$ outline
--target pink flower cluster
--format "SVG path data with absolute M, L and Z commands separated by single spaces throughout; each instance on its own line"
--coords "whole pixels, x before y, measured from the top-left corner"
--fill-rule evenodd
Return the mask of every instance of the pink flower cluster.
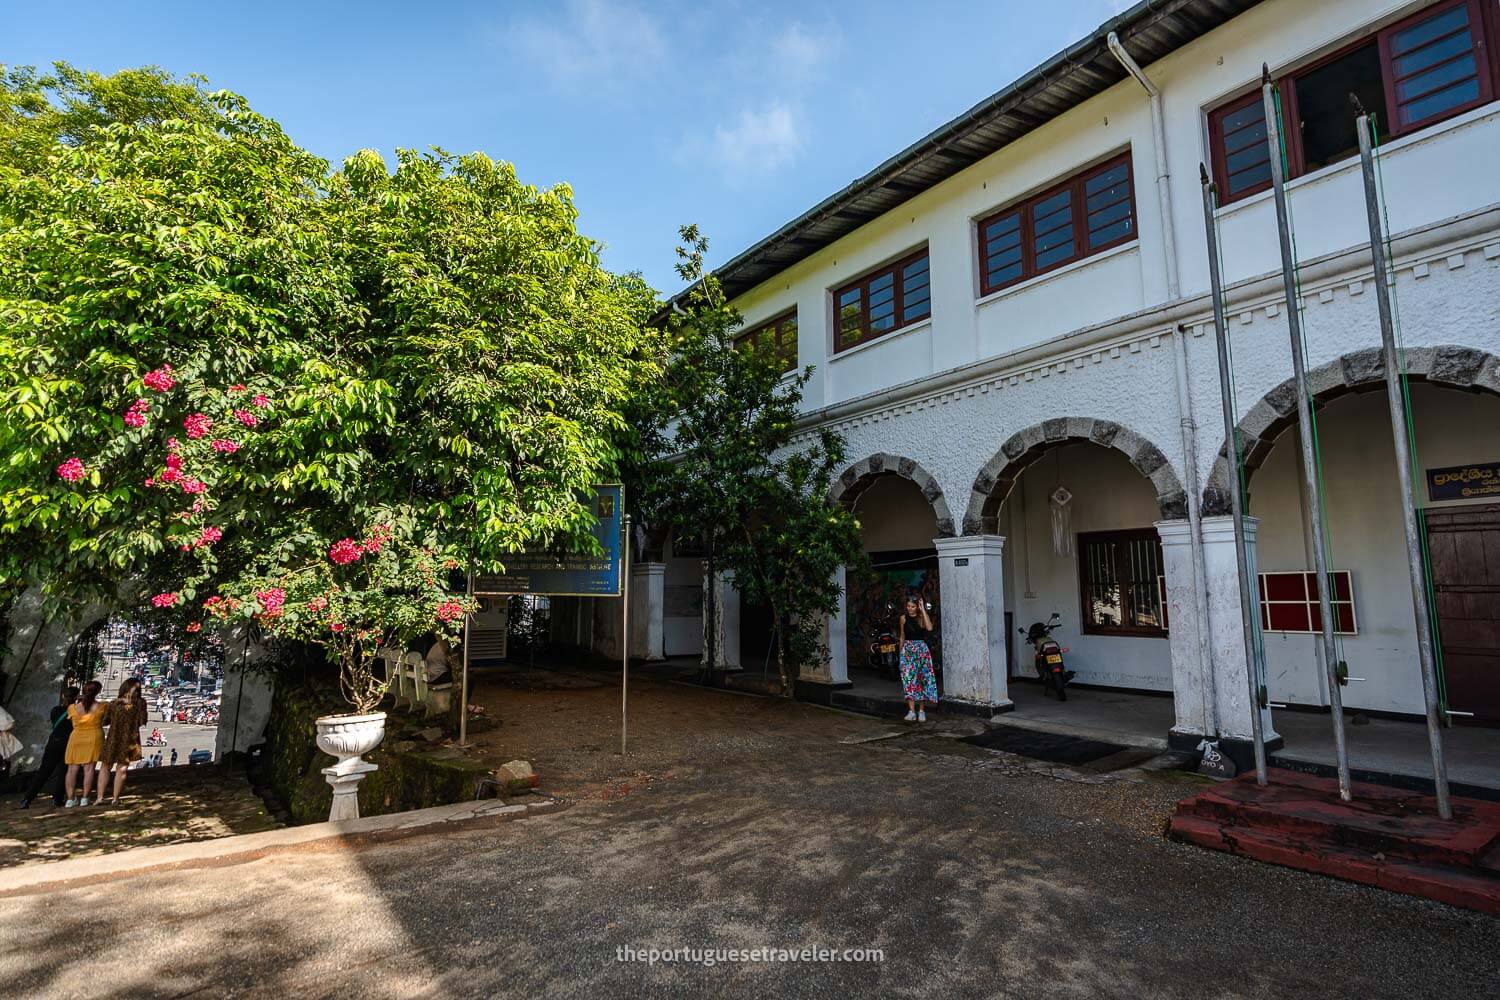
M 182 480 L 181 490 L 188 494 L 201 494 L 205 492 L 206 488 L 206 484 L 201 480 L 191 477 L 187 477 Z
M 263 393 L 258 393 L 252 399 L 252 405 L 258 408 L 269 408 L 271 404 L 270 398 Z
M 156 595 L 151 598 L 151 602 L 154 607 L 160 608 L 171 607 L 179 602 L 181 599 L 180 595 L 174 592 L 164 592 Z
M 233 440 L 220 438 L 212 441 L 211 446 L 215 452 L 223 454 L 233 454 L 241 447 Z
M 201 622 L 194 621 L 190 623 L 185 627 L 185 631 L 191 633 L 198 633 L 201 629 Z
M 59 477 L 68 482 L 77 482 L 82 480 L 86 473 L 85 467 L 79 458 L 73 457 L 66 460 L 57 467 L 56 472 Z
M 155 391 L 164 392 L 170 391 L 176 384 L 171 365 L 164 365 L 159 368 L 147 373 L 142 379 L 145 386 Z
M 344 538 L 335 543 L 330 547 L 328 555 L 331 561 L 338 565 L 346 565 L 359 559 L 364 549 L 362 545 L 350 538 Z
M 228 391 L 231 393 L 237 393 L 246 391 L 246 385 L 242 383 L 238 383 L 229 386 Z
M 372 554 L 379 552 L 385 543 L 393 537 L 392 529 L 384 525 L 378 525 L 373 528 L 363 544 L 364 550 Z
M 221 529 L 215 526 L 210 525 L 203 528 L 196 543 L 199 546 L 206 546 L 217 542 L 222 539 L 223 533 Z
M 238 608 L 240 602 L 234 598 L 226 598 L 216 595 L 210 597 L 204 601 L 204 609 L 213 616 L 225 621 L 233 611 Z
M 285 600 L 285 590 L 273 587 L 256 593 L 257 600 L 261 603 L 264 617 L 275 617 L 282 613 Z
M 234 416 L 245 426 L 251 428 L 255 427 L 258 422 L 257 416 L 247 410 L 242 409 L 234 411 Z
M 464 615 L 463 605 L 458 600 L 448 600 L 439 605 L 436 611 L 437 618 L 446 623 L 456 620 Z
M 318 596 L 309 600 L 307 606 L 309 610 L 315 613 L 325 610 L 328 606 L 329 602 L 327 598 L 322 596 Z
M 147 415 L 151 405 L 145 398 L 138 398 L 124 414 L 123 419 L 126 425 L 135 428 L 145 427 Z
M 185 418 L 184 425 L 188 439 L 199 439 L 206 436 L 213 424 L 212 420 L 206 415 L 202 413 L 194 413 Z
M 346 625 L 341 622 L 335 622 L 330 625 L 331 632 L 337 633 L 341 633 L 346 630 Z

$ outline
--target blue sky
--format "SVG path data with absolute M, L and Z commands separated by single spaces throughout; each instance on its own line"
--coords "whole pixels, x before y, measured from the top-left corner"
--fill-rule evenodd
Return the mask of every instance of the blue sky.
M 676 291 L 672 251 L 678 224 L 696 221 L 712 241 L 710 264 L 721 263 L 1128 6 L 1127 0 L 845 2 L 669 2 L 593 0 L 448 2 L 113 2 L 0 0 L 0 62 L 45 65 L 59 58 L 100 72 L 150 63 L 240 92 L 260 111 L 278 119 L 298 143 L 335 163 L 357 149 L 441 146 L 455 152 L 480 151 L 515 163 L 523 179 L 543 186 L 566 181 L 575 189 L 583 231 L 606 245 L 605 264 L 616 270 L 640 270 L 661 291 Z

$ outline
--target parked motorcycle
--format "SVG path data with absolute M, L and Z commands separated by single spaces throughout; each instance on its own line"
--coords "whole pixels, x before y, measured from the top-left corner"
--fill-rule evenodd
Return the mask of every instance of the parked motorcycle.
M 1075 672 L 1067 669 L 1062 655 L 1069 651 L 1051 638 L 1051 633 L 1061 625 L 1060 616 L 1055 612 L 1047 622 L 1035 622 L 1027 629 L 1017 630 L 1034 649 L 1034 665 L 1039 678 L 1043 683 L 1044 694 L 1048 689 L 1054 691 L 1059 701 L 1067 701 L 1065 686 L 1075 677 Z
M 885 620 L 877 629 L 874 640 L 869 646 L 869 666 L 888 679 L 899 680 L 900 672 L 900 650 L 894 622 L 894 608 L 889 603 L 886 607 Z

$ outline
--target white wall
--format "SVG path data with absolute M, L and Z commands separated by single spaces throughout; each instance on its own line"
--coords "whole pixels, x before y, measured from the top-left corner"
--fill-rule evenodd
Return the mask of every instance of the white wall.
M 1140 86 L 1128 79 L 746 293 L 736 301 L 750 327 L 795 305 L 799 315 L 799 363 L 818 367 L 804 397 L 808 408 L 830 405 L 1033 345 L 1162 304 L 1168 299 L 1148 102 Z M 1389 0 L 1269 0 L 1146 68 L 1163 93 L 1178 262 L 1184 296 L 1205 293 L 1208 279 L 1197 165 L 1207 159 L 1206 112 L 1258 82 L 1262 61 L 1283 72 L 1424 6 Z M 981 299 L 978 295 L 975 220 L 1125 148 L 1132 152 L 1139 241 Z M 1393 232 L 1427 225 L 1497 202 L 1493 168 L 1500 155 L 1500 105 L 1493 104 L 1390 144 L 1381 160 Z M 932 320 L 843 353 L 832 354 L 831 289 L 925 244 L 931 256 Z M 1366 242 L 1361 183 L 1356 159 L 1295 180 L 1289 195 L 1300 256 L 1305 260 Z M 1234 204 L 1221 214 L 1226 281 L 1275 272 L 1280 266 L 1273 206 L 1267 192 Z
M 699 558 L 684 558 L 676 556 L 673 541 L 669 540 L 664 551 L 664 616 L 663 620 L 664 650 L 667 657 L 701 655 L 703 646 L 701 609 L 702 601 L 702 564 Z M 673 613 L 684 609 L 688 606 L 696 607 L 699 613 L 686 615 Z
M 1073 532 L 1151 528 L 1160 517 L 1154 489 L 1119 452 L 1084 444 L 1062 446 L 1044 455 L 1024 472 L 1001 510 L 1001 532 L 1006 538 L 1004 561 L 1006 604 L 1015 619 L 1008 637 L 1014 676 L 1034 677 L 1030 649 L 1014 630 L 1059 612 L 1064 624 L 1055 636 L 1069 649 L 1066 660 L 1080 682 L 1154 690 L 1172 691 L 1171 657 L 1167 638 L 1085 635 L 1080 626 L 1082 611 L 1077 554 L 1058 556 L 1052 543 L 1049 495 L 1060 484 L 1075 496 L 1070 505 Z
M 936 531 L 933 508 L 915 484 L 902 477 L 890 475 L 878 478 L 859 496 L 855 507 L 865 551 L 876 552 L 911 550 L 932 550 Z
M 1342 638 L 1351 676 L 1367 678 L 1364 682 L 1351 682 L 1342 692 L 1346 707 L 1419 714 L 1423 704 L 1389 416 L 1383 391 L 1340 397 L 1319 412 L 1318 424 L 1327 494 L 1327 513 L 1333 568 L 1351 571 L 1359 634 Z M 1500 455 L 1500 398 L 1415 383 L 1413 390 L 1418 455 L 1425 469 L 1496 460 Z M 1251 512 L 1262 519 L 1257 543 L 1260 571 L 1310 569 L 1303 533 L 1296 434 L 1294 428 L 1285 432 L 1251 482 Z M 1271 700 L 1325 706 L 1315 652 L 1317 636 L 1269 632 L 1264 636 Z M 1416 484 L 1425 507 L 1425 487 Z M 1439 506 L 1462 506 L 1462 501 Z

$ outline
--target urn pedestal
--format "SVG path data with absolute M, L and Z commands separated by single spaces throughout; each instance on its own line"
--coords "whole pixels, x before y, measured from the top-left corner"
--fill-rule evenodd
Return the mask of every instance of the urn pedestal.
M 321 771 L 333 790 L 333 801 L 329 819 L 335 821 L 359 818 L 357 794 L 358 784 L 365 775 L 378 769 L 376 765 L 363 761 L 362 755 L 378 747 L 383 738 L 386 715 L 382 712 L 361 715 L 343 715 L 322 717 L 316 720 L 316 741 L 320 750 L 338 759 L 336 764 Z

